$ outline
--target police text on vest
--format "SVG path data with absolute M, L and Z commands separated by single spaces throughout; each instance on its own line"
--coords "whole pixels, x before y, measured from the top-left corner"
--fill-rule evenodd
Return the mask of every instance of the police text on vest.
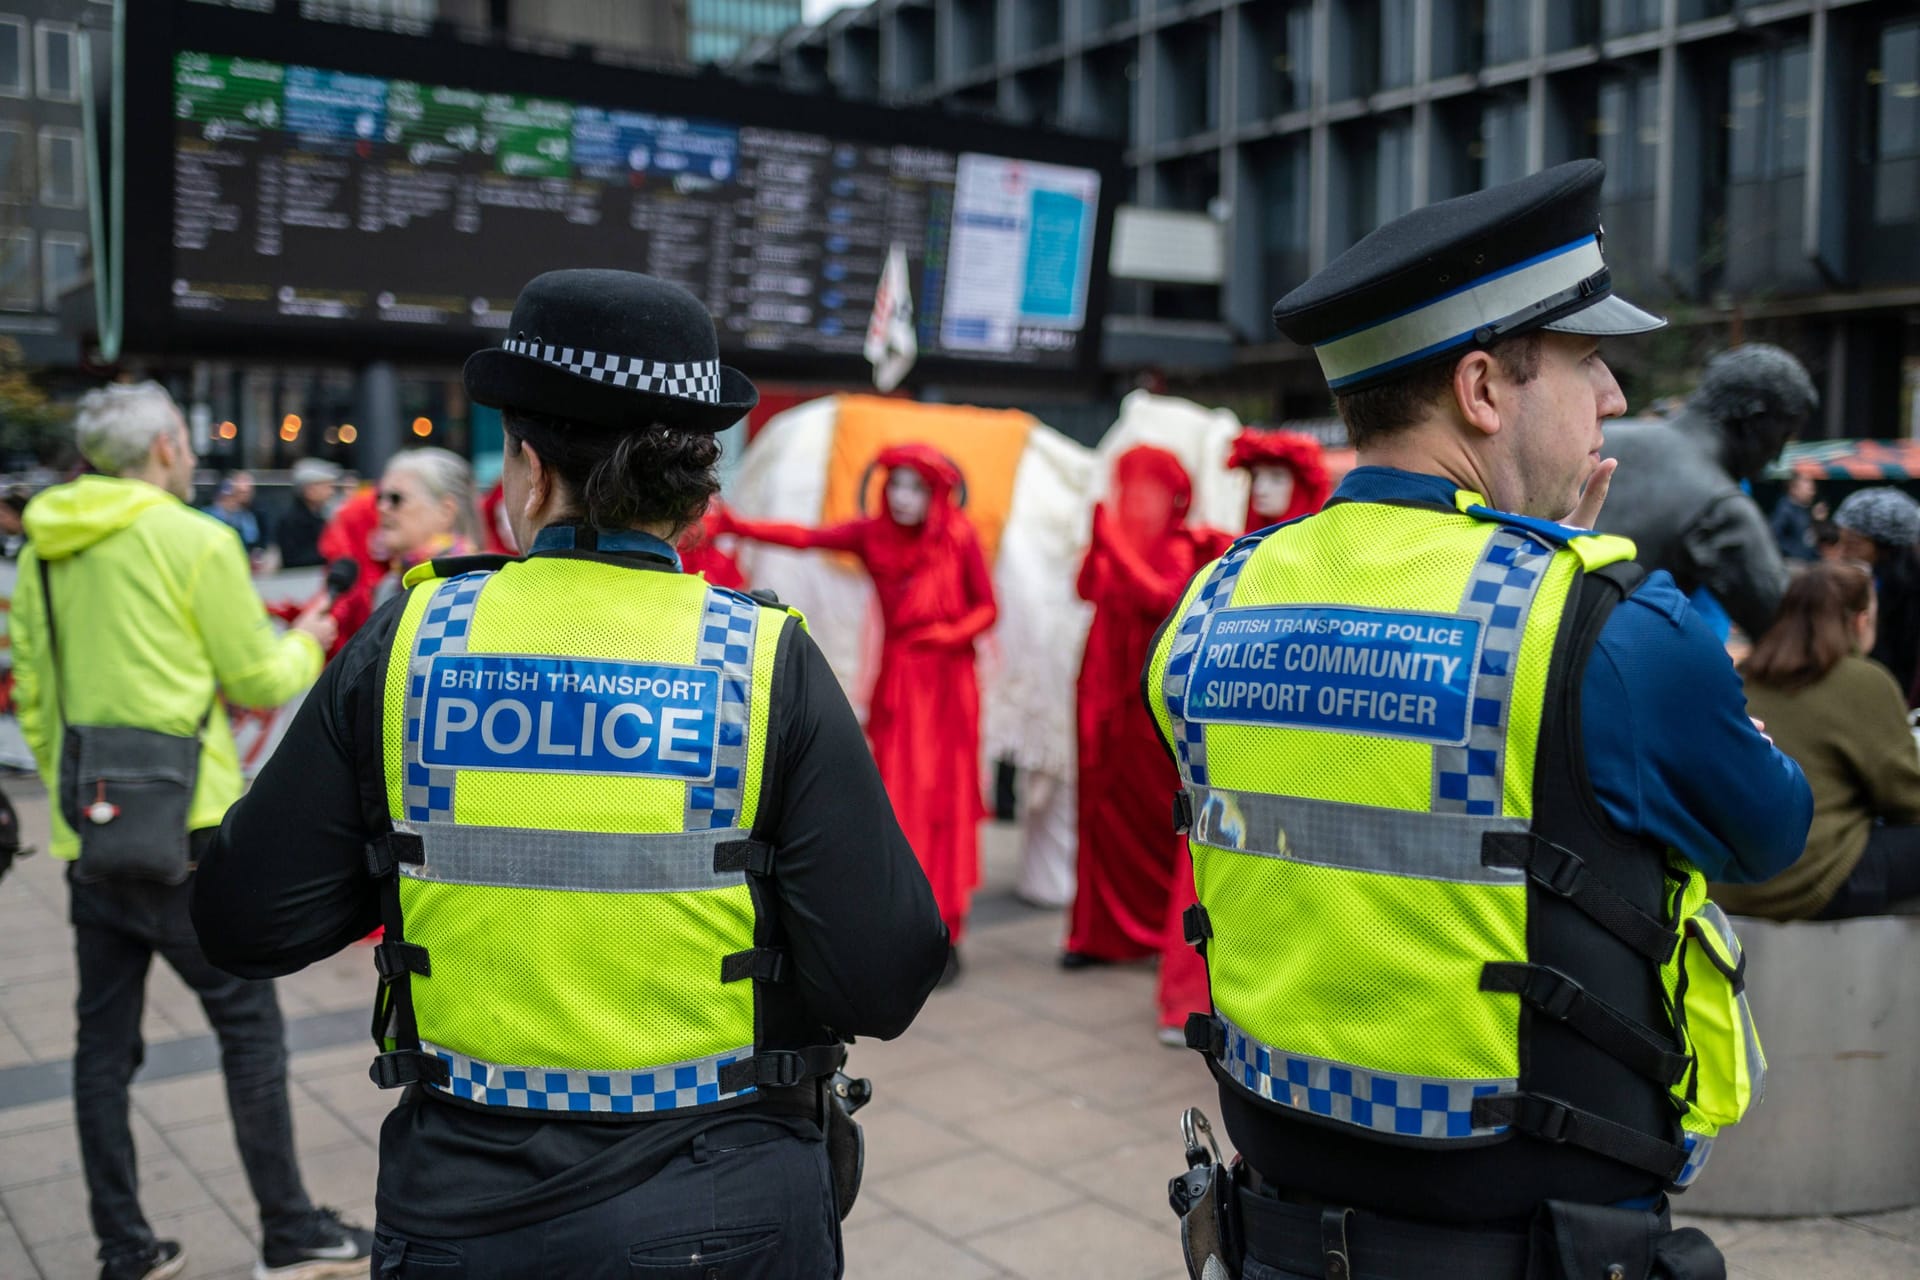
M 1208 615 L 1187 681 L 1182 716 L 1195 723 L 1240 723 L 1362 733 L 1454 744 L 1465 742 L 1482 627 L 1478 620 L 1451 615 L 1409 614 L 1357 608 L 1293 605 L 1221 609 Z
M 568 658 L 494 654 L 454 654 L 432 658 L 417 724 L 410 726 L 410 745 L 419 763 L 432 767 L 655 776 L 697 781 L 713 778 L 723 673 L 710 668 Z

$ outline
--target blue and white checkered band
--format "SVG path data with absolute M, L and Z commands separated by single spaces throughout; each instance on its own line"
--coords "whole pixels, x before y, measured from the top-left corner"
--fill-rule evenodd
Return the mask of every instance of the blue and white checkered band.
M 713 781 L 688 784 L 683 828 L 689 832 L 732 828 L 738 820 L 746 761 L 754 655 L 759 612 L 757 601 L 728 589 L 708 587 L 696 657 L 697 664 L 722 672 Z
M 1682 1189 L 1691 1184 L 1708 1163 L 1716 1139 L 1687 1131 L 1683 1136 L 1683 1143 L 1686 1154 L 1685 1163 L 1670 1185 L 1671 1189 Z
M 538 1111 L 625 1115 L 664 1112 L 707 1106 L 755 1091 L 752 1086 L 730 1093 L 723 1092 L 718 1081 L 722 1069 L 753 1056 L 750 1046 L 719 1055 L 644 1070 L 597 1071 L 508 1066 L 487 1063 L 430 1043 L 422 1047 L 447 1065 L 450 1077 L 444 1091 L 473 1103 Z
M 665 363 L 510 337 L 502 347 L 511 353 L 528 356 L 579 375 L 622 388 L 718 404 L 720 400 L 721 365 L 718 360 L 681 363 Z
M 1483 644 L 1469 717 L 1469 738 L 1465 746 L 1435 746 L 1430 812 L 1494 818 L 1503 812 L 1506 736 L 1513 680 L 1529 611 L 1554 552 L 1524 532 L 1504 526 L 1493 531 L 1467 584 L 1458 613 L 1483 622 Z
M 1262 530 L 1239 539 L 1216 564 L 1185 614 L 1180 618 L 1163 679 L 1162 694 L 1168 710 L 1179 771 L 1185 782 L 1205 786 L 1208 782 L 1204 725 L 1186 720 L 1182 715 L 1188 684 L 1210 610 L 1229 605 L 1241 569 L 1270 530 Z
M 429 674 L 434 656 L 466 652 L 471 618 L 490 571 L 479 571 L 447 579 L 435 589 L 416 633 L 410 658 L 405 709 L 407 744 L 404 763 L 403 794 L 406 820 L 410 823 L 451 822 L 457 769 L 437 768 L 420 763 L 420 747 Z
M 1518 1086 L 1515 1079 L 1432 1078 L 1374 1071 L 1266 1046 L 1224 1018 L 1225 1042 L 1219 1065 L 1230 1078 L 1253 1093 L 1286 1107 L 1382 1134 L 1429 1139 L 1480 1138 L 1503 1132 L 1506 1126 L 1474 1126 L 1472 1114 L 1475 1099 L 1511 1092 Z
M 1597 237 L 1590 236 L 1457 286 L 1436 298 L 1316 345 L 1314 349 L 1330 387 L 1336 391 L 1468 343 L 1482 327 L 1495 326 L 1559 294 L 1576 289 L 1606 267 Z

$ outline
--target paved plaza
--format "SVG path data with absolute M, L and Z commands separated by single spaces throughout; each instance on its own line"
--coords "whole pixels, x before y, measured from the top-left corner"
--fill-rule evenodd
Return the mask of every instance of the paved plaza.
M 1219 1110 L 1198 1055 L 1162 1048 L 1153 1037 L 1153 973 L 1144 966 L 1066 974 L 1054 965 L 1062 921 L 1013 900 L 1015 834 L 990 828 L 986 874 L 960 984 L 936 995 L 903 1041 L 857 1046 L 852 1069 L 874 1080 L 876 1100 L 862 1115 L 868 1142 L 866 1189 L 846 1228 L 848 1275 L 856 1280 L 972 1280 L 993 1277 L 1177 1280 L 1182 1275 L 1164 1186 L 1180 1162 L 1175 1117 L 1190 1102 Z M 96 1273 L 66 1084 L 73 1034 L 74 966 L 59 868 L 42 853 L 23 862 L 0 886 L 0 1280 L 89 1280 Z M 215 1046 L 193 996 L 162 963 L 149 980 L 146 1064 L 133 1095 L 143 1201 L 157 1231 L 187 1244 L 190 1277 L 241 1280 L 254 1262 L 258 1225 L 227 1120 Z M 356 947 L 279 985 L 292 1047 L 293 1112 L 305 1175 L 313 1197 L 371 1225 L 377 1127 L 391 1099 L 369 1083 L 366 1027 L 374 975 L 369 952 Z M 1920 1275 L 1920 1209 L 1859 1219 L 1707 1223 L 1743 1280 L 1907 1280 Z M 45 847 L 46 798 L 33 779 L 8 778 L 28 839 Z

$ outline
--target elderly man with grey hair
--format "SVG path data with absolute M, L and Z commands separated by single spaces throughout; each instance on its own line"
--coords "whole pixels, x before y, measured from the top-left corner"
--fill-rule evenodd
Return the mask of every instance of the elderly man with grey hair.
M 76 1127 L 103 1280 L 159 1280 L 184 1269 L 182 1244 L 156 1238 L 140 1207 L 127 1089 L 144 1053 L 140 1033 L 146 974 L 158 953 L 196 993 L 218 1038 L 238 1149 L 261 1214 L 264 1240 L 258 1276 L 289 1280 L 366 1272 L 372 1239 L 309 1200 L 294 1157 L 282 1019 L 271 982 L 236 979 L 207 962 L 189 916 L 193 866 L 243 785 L 224 705 L 276 706 L 305 689 L 318 676 L 334 628 L 321 603 L 277 636 L 251 583 L 245 551 L 226 527 L 189 507 L 195 458 L 181 413 L 163 388 L 145 383 L 99 389 L 82 398 L 77 418 L 78 445 L 97 473 L 48 489 L 28 504 L 23 519 L 27 539 L 11 609 L 18 721 L 51 796 L 62 796 L 63 744 L 71 724 L 101 735 L 119 728 L 200 741 L 184 832 L 132 827 L 132 846 L 188 840 L 181 883 L 106 873 L 83 853 L 74 825 L 143 822 L 132 798 L 102 793 L 51 806 L 52 856 L 67 861 L 78 978 L 78 1027 L 73 1069 Z
M 1603 453 L 1620 461 L 1598 523 L 1599 531 L 1632 537 L 1645 567 L 1668 570 L 1687 595 L 1705 587 L 1748 636 L 1756 638 L 1770 625 L 1787 583 L 1787 571 L 1765 515 L 1740 485 L 1755 478 L 1803 428 L 1818 404 L 1818 394 L 1800 361 L 1778 347 L 1756 343 L 1735 347 L 1714 357 L 1680 413 L 1668 420 L 1626 420 L 1607 425 Z
M 1835 550 L 1838 556 L 1868 565 L 1873 572 L 1878 608 L 1875 646 L 1869 655 L 1891 671 L 1906 694 L 1910 706 L 1920 701 L 1920 504 L 1900 489 L 1887 486 L 1863 489 L 1850 494 L 1835 511 L 1834 520 L 1839 536 Z

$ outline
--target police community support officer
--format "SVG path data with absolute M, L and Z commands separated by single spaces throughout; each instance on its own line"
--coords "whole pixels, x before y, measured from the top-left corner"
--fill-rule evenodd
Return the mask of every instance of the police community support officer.
M 519 297 L 504 346 L 474 354 L 464 372 L 473 399 L 504 409 L 506 503 L 526 558 L 471 557 L 422 565 L 325 672 L 248 797 L 233 809 L 199 875 L 193 917 L 213 961 L 243 976 L 281 975 L 335 952 L 380 925 L 377 1083 L 411 1086 L 382 1127 L 375 1273 L 502 1277 L 661 1274 L 819 1277 L 839 1274 L 838 1222 L 821 1135 L 819 1079 L 844 1059 L 841 1037 L 902 1033 L 941 974 L 948 943 L 927 883 L 896 823 L 855 717 L 799 616 L 682 574 L 671 540 L 716 492 L 714 432 L 741 418 L 758 399 L 750 381 L 720 364 L 713 323 L 697 299 L 673 285 L 631 272 L 572 270 L 538 276 Z
M 1527 1270 L 1529 1219 L 1579 1277 L 1653 1275 L 1652 1245 L 1715 1267 L 1719 1256 L 1697 1231 L 1668 1235 L 1664 1191 L 1692 1178 L 1719 1126 L 1739 1118 L 1764 1069 L 1739 990 L 1737 946 L 1700 879 L 1761 880 L 1781 871 L 1800 851 L 1812 804 L 1802 773 L 1752 726 L 1727 656 L 1665 574 L 1643 575 L 1627 542 L 1561 526 L 1600 467 L 1601 421 L 1626 407 L 1596 339 L 1664 323 L 1612 294 L 1596 216 L 1603 166 L 1587 160 L 1419 210 L 1375 231 L 1275 307 L 1279 329 L 1315 349 L 1361 461 L 1321 514 L 1248 535 L 1198 577 L 1156 643 L 1144 685 L 1179 767 L 1199 898 L 1187 931 L 1204 946 L 1215 1010 L 1187 1024 L 1218 1078 L 1225 1125 L 1247 1166 L 1240 1194 L 1250 1277 L 1542 1277 Z

